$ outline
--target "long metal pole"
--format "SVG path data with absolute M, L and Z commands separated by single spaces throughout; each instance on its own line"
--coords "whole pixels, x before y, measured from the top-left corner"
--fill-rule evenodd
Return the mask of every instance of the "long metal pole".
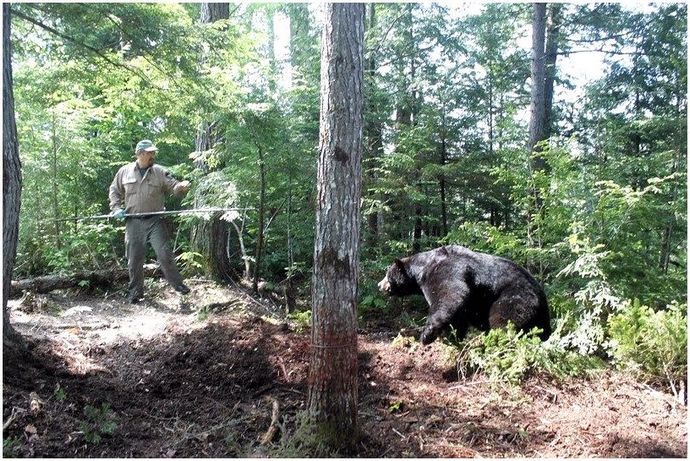
M 250 210 L 254 208 L 201 208 L 197 209 L 176 210 L 140 213 L 135 213 L 125 214 L 123 218 L 138 218 L 165 215 L 190 214 L 203 213 Z M 115 217 L 111 214 L 105 214 L 103 215 L 98 215 L 66 218 L 54 219 L 48 221 L 69 221 L 88 220 L 109 219 Z

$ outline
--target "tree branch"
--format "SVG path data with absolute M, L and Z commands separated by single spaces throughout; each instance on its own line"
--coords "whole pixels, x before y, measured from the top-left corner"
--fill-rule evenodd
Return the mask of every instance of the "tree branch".
M 92 52 L 105 61 L 110 64 L 117 67 L 123 68 L 135 74 L 144 80 L 152 86 L 156 86 L 142 73 L 137 69 L 115 61 L 110 58 L 98 49 L 82 42 L 61 32 L 14 9 L 11 9 L 11 14 L 47 31 L 54 35 L 77 45 Z
M 639 56 L 662 57 L 661 55 L 649 53 L 639 52 L 628 52 L 607 50 L 600 48 L 598 49 L 590 49 L 574 50 L 559 52 L 558 54 L 563 56 L 567 56 L 571 54 L 586 53 L 604 53 L 610 55 L 620 55 Z
M 151 58 L 153 57 L 151 53 L 145 50 L 142 50 L 142 56 L 147 63 L 152 67 L 158 70 L 161 74 L 165 76 L 172 81 L 175 86 L 182 91 L 193 95 L 193 93 L 190 93 L 186 86 L 179 83 L 175 77 L 156 64 Z M 133 38 L 108 14 L 107 18 L 122 34 L 127 39 L 131 40 Z M 201 85 L 205 91 L 211 91 L 202 82 L 194 82 Z

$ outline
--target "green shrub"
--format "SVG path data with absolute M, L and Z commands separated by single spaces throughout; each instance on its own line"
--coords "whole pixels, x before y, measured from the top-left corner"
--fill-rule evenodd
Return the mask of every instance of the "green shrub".
M 80 423 L 80 429 L 84 434 L 85 439 L 88 443 L 99 444 L 103 435 L 109 435 L 113 433 L 117 427 L 116 417 L 109 404 L 104 402 L 100 408 L 88 405 L 83 409 L 87 420 Z
M 464 377 L 474 374 L 481 374 L 487 377 L 491 383 L 504 383 L 515 385 L 520 383 L 532 373 L 541 373 L 557 378 L 587 374 L 601 367 L 601 361 L 594 357 L 579 354 L 565 348 L 562 343 L 558 326 L 549 339 L 543 343 L 538 336 L 540 330 L 536 328 L 527 333 L 518 330 L 510 323 L 506 329 L 494 329 L 485 334 L 481 334 L 468 339 L 456 347 L 458 351 L 455 361 L 459 377 Z
M 664 310 L 656 311 L 634 299 L 617 314 L 610 317 L 608 321 L 609 343 L 609 352 L 618 367 L 634 370 L 641 378 L 651 381 L 666 381 L 675 392 L 679 383 L 687 379 L 687 305 L 674 303 Z
M 361 314 L 374 313 L 385 311 L 388 307 L 387 298 L 378 290 L 378 281 L 382 279 L 385 275 L 389 265 L 393 260 L 395 256 L 383 256 L 374 260 L 362 262 L 360 267 L 361 273 L 359 283 L 359 297 L 358 308 Z
M 368 294 L 363 296 L 359 304 L 359 306 L 362 310 L 367 311 L 373 309 L 385 309 L 387 305 L 386 299 L 382 295 L 374 294 Z
M 559 313 L 575 322 L 563 342 L 569 347 L 577 349 L 582 355 L 602 352 L 606 334 L 605 325 L 608 315 L 618 307 L 622 302 L 614 286 L 609 282 L 604 269 L 611 254 L 603 244 L 595 244 L 584 229 L 582 223 L 575 221 L 570 226 L 571 235 L 556 246 L 567 248 L 571 254 L 566 259 L 571 261 L 555 277 L 566 285 L 560 293 L 568 293 L 573 302 L 568 309 L 559 309 Z M 564 288 L 571 285 L 573 289 Z
M 16 437 L 9 437 L 3 439 L 3 458 L 14 458 L 16 455 L 18 450 L 21 445 L 21 440 Z
M 207 307 L 203 307 L 199 309 L 198 309 L 196 313 L 197 321 L 199 322 L 203 322 L 209 318 L 211 312 L 210 311 Z
M 90 222 L 86 221 L 81 223 L 77 231 L 64 225 L 59 244 L 54 236 L 37 234 L 28 237 L 28 241 L 22 245 L 22 252 L 18 253 L 18 264 L 25 264 L 29 267 L 34 267 L 28 271 L 38 270 L 42 272 L 63 273 L 68 273 L 81 269 L 91 269 L 112 263 L 112 253 L 111 242 L 115 239 L 119 231 L 112 223 L 102 221 L 98 222 Z
M 66 400 L 67 396 L 65 389 L 61 387 L 59 383 L 58 384 L 53 394 L 53 396 L 58 402 L 62 402 Z
M 190 251 L 183 252 L 178 256 L 176 258 L 177 263 L 180 265 L 180 271 L 183 275 L 188 276 L 193 275 L 197 273 L 203 268 L 204 264 L 204 257 L 201 253 Z
M 399 323 L 402 328 L 410 330 L 416 330 L 420 329 L 425 326 L 426 318 L 426 314 L 419 314 L 415 312 L 402 311 L 399 316 Z
M 297 332 L 303 332 L 308 330 L 311 326 L 312 314 L 312 310 L 308 310 L 300 312 L 293 312 L 288 315 L 288 319 L 295 322 L 295 328 Z

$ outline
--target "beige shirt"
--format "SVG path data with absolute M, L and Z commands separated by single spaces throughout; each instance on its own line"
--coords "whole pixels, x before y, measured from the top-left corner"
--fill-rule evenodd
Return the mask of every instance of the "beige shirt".
M 155 212 L 164 210 L 164 202 L 166 194 L 177 193 L 176 188 L 179 182 L 164 168 L 156 164 L 152 165 L 142 178 L 136 166 L 136 162 L 132 162 L 120 168 L 116 174 L 109 189 L 110 210 L 114 211 L 118 209 L 124 209 L 127 214 Z

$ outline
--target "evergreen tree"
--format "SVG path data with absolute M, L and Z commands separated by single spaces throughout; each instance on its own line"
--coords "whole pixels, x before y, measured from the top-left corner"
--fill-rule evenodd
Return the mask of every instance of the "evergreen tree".
M 322 94 L 318 175 L 317 184 L 318 192 L 312 297 L 313 320 L 312 333 L 312 355 L 310 364 L 308 406 L 310 419 L 315 425 L 320 441 L 333 450 L 353 449 L 357 439 L 357 302 L 359 267 L 359 248 L 363 111 L 363 84 L 364 6 L 360 4 L 335 4 L 325 5 L 322 45 Z

